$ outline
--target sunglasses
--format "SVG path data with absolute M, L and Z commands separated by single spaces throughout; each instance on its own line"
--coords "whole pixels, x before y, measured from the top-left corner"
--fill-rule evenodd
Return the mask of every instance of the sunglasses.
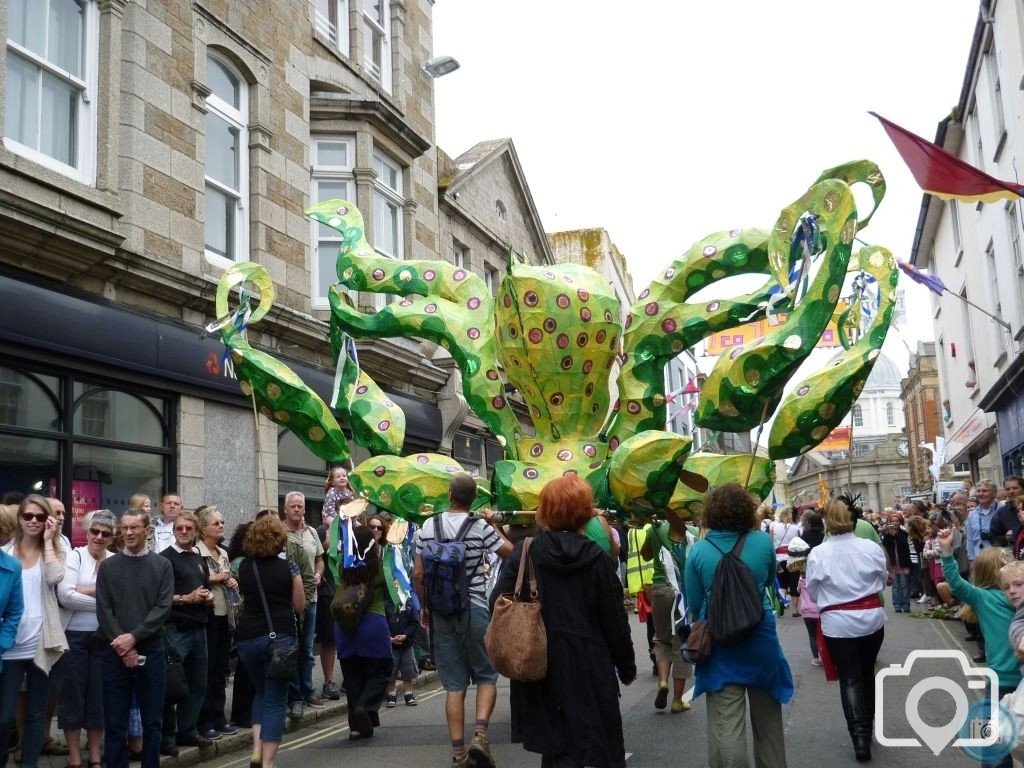
M 37 522 L 45 522 L 49 516 L 45 513 L 34 513 L 22 512 L 21 515 L 22 520 L 28 522 L 33 520 Z
M 368 527 L 372 530 L 381 530 L 384 528 L 380 525 L 369 525 Z
M 88 531 L 90 535 L 95 536 L 101 538 L 109 538 L 113 536 L 113 532 L 92 528 Z

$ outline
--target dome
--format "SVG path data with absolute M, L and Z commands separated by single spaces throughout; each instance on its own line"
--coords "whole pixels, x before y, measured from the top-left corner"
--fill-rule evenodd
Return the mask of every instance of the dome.
M 880 354 L 866 383 L 865 389 L 900 390 L 902 381 L 904 377 L 894 362 L 886 354 Z

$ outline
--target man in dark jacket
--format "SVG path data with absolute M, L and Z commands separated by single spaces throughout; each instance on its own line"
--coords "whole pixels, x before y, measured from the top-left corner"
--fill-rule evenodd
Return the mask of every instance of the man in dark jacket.
M 1003 487 L 1007 494 L 1007 500 L 999 506 L 994 515 L 990 525 L 990 540 L 993 545 L 1012 545 L 1016 540 L 1021 528 L 1021 524 L 1018 518 L 1017 497 L 1024 494 L 1024 481 L 1020 476 L 1010 475 L 1003 480 Z

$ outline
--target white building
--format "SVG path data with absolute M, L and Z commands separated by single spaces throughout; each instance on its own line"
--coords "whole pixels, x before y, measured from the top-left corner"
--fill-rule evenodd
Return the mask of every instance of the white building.
M 969 469 L 974 478 L 998 479 L 1007 474 L 1020 473 L 1024 456 L 1024 358 L 1020 354 L 1024 328 L 1024 260 L 1021 243 L 1022 224 L 1019 201 L 984 203 L 947 202 L 924 195 L 910 262 L 941 277 L 949 292 L 930 296 L 947 445 L 946 461 L 960 471 Z M 964 161 L 994 177 L 1005 180 L 1018 178 L 1018 157 L 1024 150 L 1021 122 L 1024 95 L 1018 87 L 1024 73 L 1024 7 L 1010 2 L 982 2 L 958 103 L 952 114 L 939 123 L 935 142 Z M 994 320 L 962 301 L 967 298 L 998 318 Z

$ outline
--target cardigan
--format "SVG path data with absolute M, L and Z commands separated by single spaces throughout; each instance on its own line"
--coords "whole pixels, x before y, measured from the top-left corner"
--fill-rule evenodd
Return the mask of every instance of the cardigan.
M 45 562 L 45 552 L 40 552 L 41 563 L 43 623 L 42 634 L 33 662 L 40 669 L 48 675 L 54 665 L 69 648 L 65 636 L 55 589 L 56 585 L 63 579 L 64 569 L 62 553 L 58 553 L 56 562 Z M 3 548 L 4 552 L 18 559 L 14 552 L 15 542 L 11 541 Z

